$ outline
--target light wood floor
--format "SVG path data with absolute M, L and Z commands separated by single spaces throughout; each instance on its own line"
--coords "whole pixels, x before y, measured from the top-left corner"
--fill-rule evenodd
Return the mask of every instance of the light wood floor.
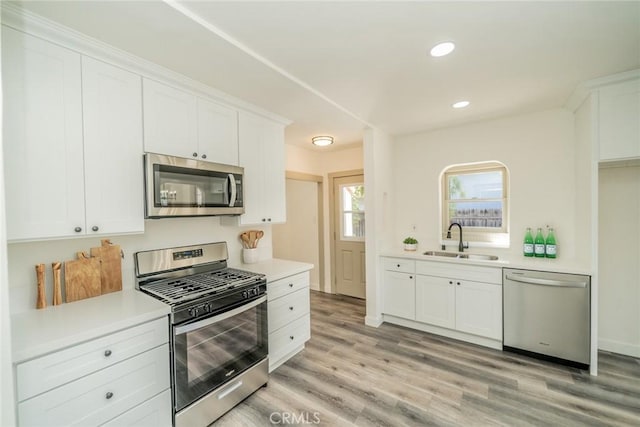
M 584 426 L 599 425 L 640 426 L 640 360 L 604 352 L 600 353 L 599 377 L 592 377 L 586 372 L 509 353 L 493 350 L 387 324 L 375 329 L 364 325 L 364 301 L 312 291 L 312 337 L 304 350 L 271 374 L 268 386 L 259 390 L 216 422 L 216 426 L 320 425 L 325 426 L 529 426 Z

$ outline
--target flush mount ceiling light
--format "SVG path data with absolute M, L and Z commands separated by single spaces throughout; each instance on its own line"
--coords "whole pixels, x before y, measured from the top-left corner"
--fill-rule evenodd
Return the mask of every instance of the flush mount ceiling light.
M 312 138 L 312 143 L 317 146 L 327 146 L 333 144 L 333 137 L 329 136 L 317 136 Z
M 435 57 L 439 57 L 447 55 L 451 53 L 455 48 L 455 44 L 452 42 L 441 42 L 436 45 L 432 48 L 430 52 L 431 56 Z
M 464 108 L 470 105 L 470 102 L 468 101 L 459 101 L 453 104 L 452 105 L 453 108 L 458 109 Z

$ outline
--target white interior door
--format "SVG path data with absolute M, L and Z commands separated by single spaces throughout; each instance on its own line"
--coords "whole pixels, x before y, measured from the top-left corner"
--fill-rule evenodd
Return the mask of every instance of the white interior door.
M 363 175 L 335 178 L 333 181 L 334 213 L 334 245 L 335 267 L 334 275 L 336 293 L 364 299 L 366 286 L 365 267 L 365 215 L 364 192 L 364 179 Z

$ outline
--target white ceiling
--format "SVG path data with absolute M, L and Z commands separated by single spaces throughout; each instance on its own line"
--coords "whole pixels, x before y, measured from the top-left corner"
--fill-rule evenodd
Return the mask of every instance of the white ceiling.
M 640 68 L 640 2 L 477 2 L 257 1 L 183 1 L 174 7 L 161 1 L 72 1 L 30 1 L 21 3 L 21 7 L 293 120 L 286 133 L 287 143 L 308 147 L 312 135 L 327 134 L 336 137 L 336 147 L 361 142 L 363 129 L 370 124 L 393 134 L 413 133 L 474 121 L 563 106 L 579 83 L 602 76 Z M 427 54 L 432 45 L 443 40 L 454 40 L 458 48 L 448 57 L 432 58 Z M 462 110 L 452 110 L 451 103 L 468 98 L 472 106 Z M 185 8 L 189 18 L 175 8 Z

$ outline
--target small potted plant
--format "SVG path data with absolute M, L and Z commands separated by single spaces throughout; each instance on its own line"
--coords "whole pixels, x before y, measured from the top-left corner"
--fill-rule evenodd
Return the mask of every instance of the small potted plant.
M 406 237 L 403 242 L 405 251 L 416 251 L 418 242 L 415 238 L 411 237 Z

